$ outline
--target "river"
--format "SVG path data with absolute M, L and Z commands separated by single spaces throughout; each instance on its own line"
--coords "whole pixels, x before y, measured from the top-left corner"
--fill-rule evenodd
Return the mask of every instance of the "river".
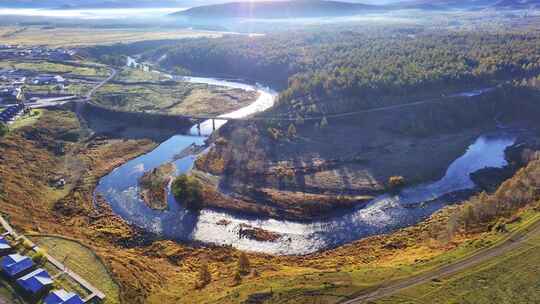
M 307 223 L 287 221 L 268 218 L 260 218 L 207 209 L 197 213 L 187 210 L 177 203 L 169 190 L 168 201 L 168 209 L 162 211 L 150 209 L 139 197 L 138 180 L 143 174 L 165 163 L 173 161 L 177 168 L 177 174 L 188 172 L 193 165 L 196 156 L 192 155 L 174 161 L 176 155 L 192 144 L 202 145 L 206 138 L 202 136 L 184 135 L 176 135 L 164 142 L 151 152 L 128 162 L 101 179 L 96 190 L 109 202 L 114 212 L 132 224 L 163 237 L 180 241 L 195 241 L 223 245 L 230 245 L 242 250 L 275 254 L 306 254 L 345 244 L 372 235 L 385 233 L 420 222 L 448 204 L 442 200 L 433 200 L 446 194 L 475 187 L 469 174 L 486 167 L 501 167 L 507 164 L 504 155 L 504 150 L 515 142 L 515 136 L 502 131 L 480 137 L 458 158 L 449 166 L 443 178 L 437 181 L 406 188 L 397 195 L 386 194 L 376 197 L 366 206 L 332 215 L 329 219 Z M 254 104 L 224 116 L 233 117 L 242 117 L 265 109 L 271 106 L 276 95 L 274 91 L 251 85 L 208 78 L 198 78 L 182 77 L 185 81 L 218 85 L 259 91 L 260 95 Z M 243 224 L 280 234 L 279 240 L 271 242 L 263 242 L 241 237 L 239 232 Z M 210 134 L 212 130 L 211 122 L 204 122 L 201 129 L 201 134 Z M 192 128 L 191 133 L 199 131 Z

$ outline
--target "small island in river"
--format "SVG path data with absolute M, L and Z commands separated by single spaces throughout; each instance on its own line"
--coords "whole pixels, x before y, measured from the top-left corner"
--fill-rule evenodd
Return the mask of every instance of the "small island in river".
M 170 182 L 171 181 L 176 170 L 176 166 L 172 163 L 168 163 L 163 165 L 145 173 L 139 180 L 140 191 L 139 191 L 141 198 L 150 208 L 158 210 L 163 210 L 167 208 L 167 189 Z

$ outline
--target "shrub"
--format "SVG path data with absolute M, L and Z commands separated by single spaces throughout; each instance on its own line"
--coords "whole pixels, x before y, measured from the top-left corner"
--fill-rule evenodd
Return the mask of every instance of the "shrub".
M 406 183 L 405 178 L 402 176 L 393 176 L 389 178 L 388 184 L 390 188 L 390 189 L 394 190 L 402 188 Z
M 62 135 L 60 139 L 65 141 L 72 142 L 78 142 L 80 138 L 80 133 L 77 131 L 70 131 Z
M 1 122 L 0 123 L 0 138 L 5 136 L 8 132 L 9 130 L 7 125 Z
M 26 239 L 22 242 L 22 246 L 27 250 L 29 250 L 33 249 L 33 245 L 32 242 Z
M 267 129 L 269 136 L 274 140 L 278 140 L 280 137 L 280 131 L 278 129 L 270 127 L 270 128 Z
M 215 144 L 220 146 L 224 146 L 228 144 L 228 142 L 225 138 L 221 137 L 220 136 L 217 140 L 216 138 Z
M 211 281 L 211 275 L 209 271 L 208 266 L 206 263 L 202 263 L 199 269 L 198 276 L 198 281 L 196 285 L 197 288 L 203 288 L 208 285 Z
M 37 250 L 32 256 L 32 260 L 37 264 L 41 264 L 45 262 L 46 260 L 45 253 L 41 250 Z
M 241 253 L 238 260 L 238 272 L 243 275 L 248 274 L 250 270 L 250 263 L 248 258 L 246 254 L 245 253 Z
M 297 136 L 297 130 L 294 124 L 290 124 L 288 128 L 288 136 L 292 138 Z
M 172 191 L 175 198 L 178 202 L 183 202 L 186 208 L 192 210 L 201 210 L 203 201 L 202 192 L 202 187 L 199 181 L 192 177 L 184 174 L 177 177 L 174 181 L 172 185 Z
M 327 128 L 329 124 L 328 125 L 328 121 L 326 117 L 324 116 L 321 121 L 319 125 L 320 128 L 322 129 Z
M 240 285 L 242 281 L 242 277 L 239 271 L 236 271 L 234 277 L 233 275 L 232 286 L 236 286 Z

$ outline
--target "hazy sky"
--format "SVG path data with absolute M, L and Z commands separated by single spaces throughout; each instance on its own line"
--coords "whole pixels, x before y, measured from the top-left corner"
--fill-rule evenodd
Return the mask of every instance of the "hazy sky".
M 50 5 L 56 3 L 79 5 L 89 4 L 103 2 L 122 2 L 129 3 L 133 4 L 133 0 L 0 0 L 0 6 L 4 5 L 21 4 L 29 4 L 38 6 L 44 4 Z M 269 1 L 267 0 L 136 0 L 140 3 L 144 2 L 149 3 L 156 2 L 165 3 L 169 3 L 175 6 L 180 6 L 184 5 L 188 3 L 197 3 L 201 5 L 212 3 L 220 2 L 239 1 Z M 375 4 L 383 4 L 401 1 L 399 0 L 335 0 L 338 1 L 357 2 Z

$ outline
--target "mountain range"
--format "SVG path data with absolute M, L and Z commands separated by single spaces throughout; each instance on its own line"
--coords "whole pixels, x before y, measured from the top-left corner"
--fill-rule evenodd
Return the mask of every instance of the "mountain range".
M 292 1 L 272 1 L 250 2 L 234 2 L 196 7 L 174 14 L 177 15 L 198 18 L 242 18 L 246 17 L 253 18 L 283 18 L 306 17 L 340 16 L 355 15 L 362 12 L 384 10 L 385 7 L 358 3 L 319 0 L 296 0 Z
M 493 6 L 497 7 L 502 8 L 525 9 L 540 9 L 540 0 L 500 0 Z
M 175 16 L 180 16 L 194 18 L 205 18 L 209 19 L 218 18 L 286 18 L 311 17 L 328 17 L 356 15 L 367 12 L 390 11 L 405 9 L 438 10 L 461 9 L 486 9 L 490 8 L 499 9 L 519 9 L 540 8 L 540 0 L 417 0 L 396 2 L 383 5 L 374 5 L 351 2 L 324 0 L 291 0 L 289 1 L 255 1 L 233 2 L 218 4 L 199 6 L 173 14 Z
M 226 2 L 229 0 L 139 0 L 135 1 L 121 0 L 5 0 L 0 2 L 0 7 L 39 8 L 72 9 L 96 9 L 162 7 L 177 7 L 181 8 L 192 7 L 188 9 L 172 15 L 195 18 L 284 18 L 307 17 L 344 16 L 354 15 L 366 12 L 387 11 L 406 9 L 439 10 L 458 9 L 540 9 L 540 0 L 386 0 L 382 1 L 366 0 L 249 0 L 234 2 Z
M 134 1 L 120 0 L 2 0 L 0 3 L 0 7 L 19 8 L 44 8 L 67 9 L 103 8 L 113 8 L 156 7 L 191 7 L 203 4 L 210 4 L 218 2 L 195 0 L 138 0 Z

